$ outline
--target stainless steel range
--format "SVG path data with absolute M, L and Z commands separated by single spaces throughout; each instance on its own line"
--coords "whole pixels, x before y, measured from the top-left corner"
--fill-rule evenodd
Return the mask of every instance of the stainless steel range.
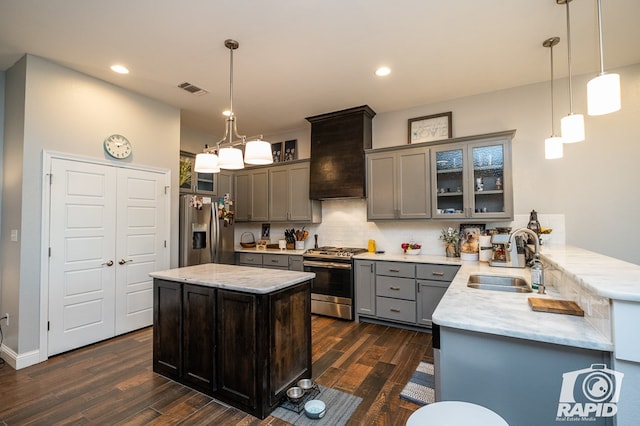
M 308 272 L 314 272 L 317 277 L 313 280 L 311 296 L 311 312 L 317 314 L 350 320 L 354 319 L 353 304 L 354 295 L 353 272 L 353 263 L 352 256 L 368 251 L 362 248 L 328 247 L 322 247 L 308 250 L 304 253 L 304 270 Z

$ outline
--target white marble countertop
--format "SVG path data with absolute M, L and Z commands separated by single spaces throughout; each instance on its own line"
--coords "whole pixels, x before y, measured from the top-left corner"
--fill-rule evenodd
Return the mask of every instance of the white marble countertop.
M 461 267 L 435 311 L 432 318 L 437 325 L 563 345 L 608 351 L 613 351 L 613 343 L 583 317 L 533 311 L 528 304 L 528 297 L 561 298 L 558 292 L 551 287 L 544 296 L 536 293 L 516 293 L 475 289 L 467 287 L 468 277 L 473 274 L 514 276 L 523 278 L 530 284 L 530 270 L 526 268 L 491 267 L 487 263 L 474 261 L 462 261 L 457 258 L 448 258 L 443 256 L 392 254 L 376 254 L 366 253 L 353 257 L 360 260 L 392 261 L 418 263 L 455 264 Z
M 154 278 L 176 281 L 256 294 L 266 294 L 315 278 L 315 273 L 302 272 L 274 269 L 268 269 L 231 265 L 210 263 L 149 273 Z
M 255 248 L 244 248 L 240 246 L 235 248 L 235 252 L 249 253 L 258 254 L 266 254 L 289 255 L 303 255 L 306 251 L 306 249 L 299 250 L 291 249 L 287 249 L 283 250 L 279 249 L 271 249 L 269 248 L 265 250 L 258 250 Z
M 580 248 L 569 246 L 543 246 L 541 253 L 543 263 L 549 263 L 569 274 L 582 285 L 599 295 L 610 299 L 623 301 L 640 302 L 640 265 L 627 262 Z

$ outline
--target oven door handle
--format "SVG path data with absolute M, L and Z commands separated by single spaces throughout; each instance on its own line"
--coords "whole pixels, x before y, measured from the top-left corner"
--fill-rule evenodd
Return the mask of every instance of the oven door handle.
M 322 261 L 313 261 L 307 260 L 303 262 L 303 266 L 315 267 L 331 269 L 343 269 L 347 270 L 351 269 L 351 264 L 349 263 L 326 262 Z

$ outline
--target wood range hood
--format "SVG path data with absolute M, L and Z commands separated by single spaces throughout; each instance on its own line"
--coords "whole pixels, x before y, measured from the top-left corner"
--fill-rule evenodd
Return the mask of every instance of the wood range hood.
M 356 107 L 306 118 L 311 124 L 310 194 L 310 199 L 357 198 L 366 198 L 365 173 L 365 149 L 372 149 L 372 120 L 376 113 L 368 105 Z

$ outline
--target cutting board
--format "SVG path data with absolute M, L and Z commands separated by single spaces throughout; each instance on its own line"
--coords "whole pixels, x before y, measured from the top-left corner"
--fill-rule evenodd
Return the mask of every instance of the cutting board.
M 574 301 L 552 299 L 529 297 L 528 300 L 529 304 L 534 311 L 556 313 L 580 316 L 584 316 L 584 312 Z

